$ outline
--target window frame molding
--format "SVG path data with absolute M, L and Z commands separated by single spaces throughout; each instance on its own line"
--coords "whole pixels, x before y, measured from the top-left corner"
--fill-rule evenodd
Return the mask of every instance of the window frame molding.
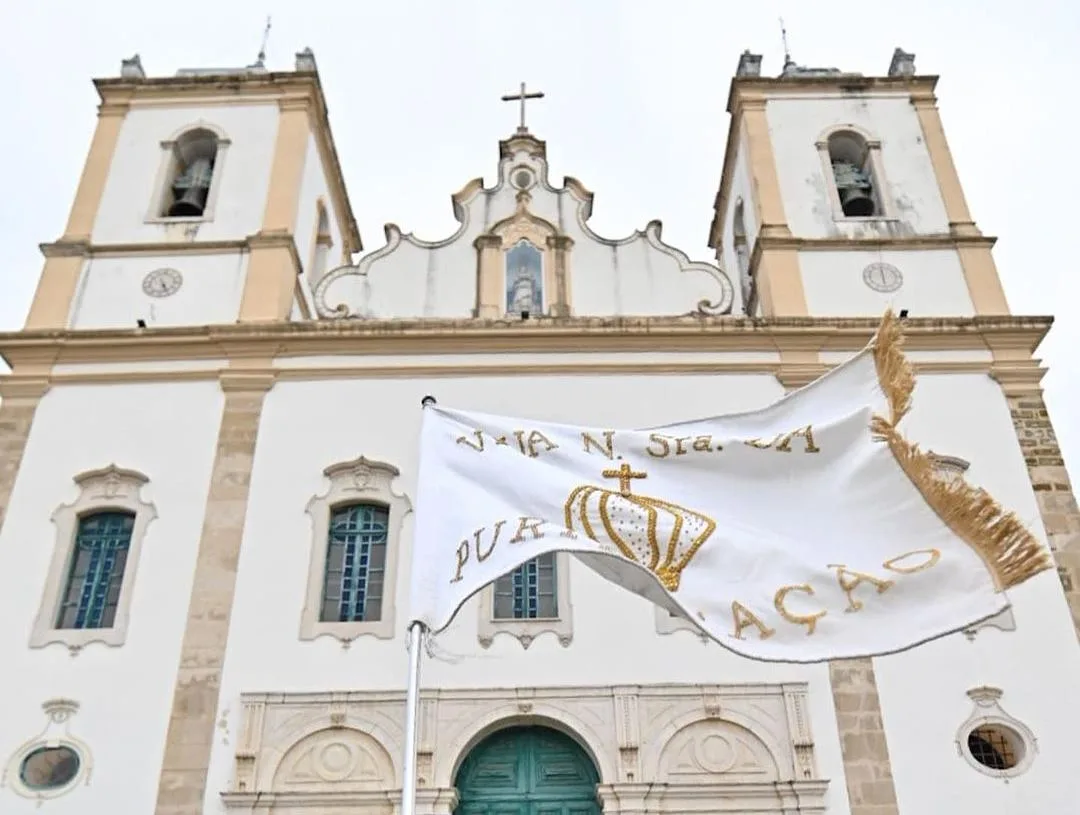
M 1009 779 L 1022 775 L 1029 770 L 1039 752 L 1038 741 L 1033 731 L 1024 723 L 1004 710 L 999 703 L 1004 693 L 1002 689 L 990 686 L 981 686 L 967 690 L 967 695 L 973 703 L 972 711 L 956 732 L 955 745 L 958 752 L 973 769 L 992 778 Z M 976 760 L 967 743 L 971 732 L 986 726 L 1000 728 L 1011 732 L 1019 741 L 1021 753 L 1015 766 L 1005 769 L 993 769 Z
M 556 551 L 555 555 L 557 616 L 553 618 L 526 618 L 522 619 L 496 618 L 494 612 L 494 582 L 488 584 L 479 592 L 478 639 L 481 646 L 486 649 L 491 646 L 496 636 L 503 634 L 516 638 L 524 649 L 528 649 L 535 639 L 545 633 L 555 634 L 561 646 L 568 647 L 573 641 L 573 612 L 570 594 L 570 557 L 568 552 Z
M 58 798 L 72 792 L 79 786 L 88 785 L 94 768 L 93 756 L 88 745 L 69 733 L 70 720 L 79 709 L 79 703 L 74 700 L 59 698 L 46 701 L 42 706 L 48 721 L 43 731 L 33 739 L 24 742 L 10 755 L 4 773 L 5 785 L 24 798 L 37 800 L 39 807 L 44 801 Z M 74 777 L 65 784 L 51 789 L 41 789 L 30 787 L 23 781 L 21 773 L 23 761 L 36 750 L 51 747 L 66 747 L 77 753 L 80 767 Z
M 200 119 L 198 122 L 188 124 L 175 131 L 169 138 L 160 142 L 161 155 L 149 206 L 144 220 L 145 224 L 199 224 L 213 221 L 226 159 L 231 141 L 220 127 Z M 205 130 L 215 135 L 217 141 L 214 167 L 203 213 L 199 216 L 168 217 L 161 214 L 168 190 L 166 189 L 176 167 L 178 143 L 186 134 L 196 130 Z
M 330 482 L 325 494 L 311 497 L 305 510 L 313 522 L 308 575 L 298 637 L 302 641 L 312 641 L 324 636 L 334 637 L 347 647 L 358 637 L 371 636 L 380 639 L 393 639 L 395 635 L 396 577 L 402 530 L 406 518 L 412 511 L 412 504 L 407 494 L 393 490 L 393 481 L 401 475 L 399 469 L 388 463 L 361 457 L 331 465 L 322 472 Z M 383 579 L 383 594 L 379 620 L 347 622 L 324 621 L 320 619 L 326 562 L 329 545 L 330 519 L 334 509 L 355 504 L 370 504 L 384 506 L 388 511 L 386 551 Z
M 815 145 L 818 152 L 828 191 L 833 221 L 838 222 L 877 222 L 898 221 L 888 192 L 890 188 L 884 167 L 881 151 L 881 141 L 857 125 L 849 123 L 830 126 L 819 135 Z M 867 163 L 870 167 L 876 202 L 881 211 L 876 215 L 850 217 L 844 214 L 842 205 L 837 187 L 829 150 L 829 142 L 833 135 L 846 132 L 854 134 L 863 140 L 867 151 Z
M 111 464 L 104 468 L 86 471 L 73 476 L 73 480 L 79 491 L 77 498 L 69 504 L 62 504 L 53 512 L 51 519 L 56 529 L 53 552 L 47 574 L 38 612 L 33 624 L 29 644 L 31 648 L 42 648 L 54 643 L 64 644 L 74 654 L 93 642 L 99 642 L 107 646 L 118 647 L 125 643 L 130 621 L 131 605 L 141 552 L 150 522 L 158 517 L 156 506 L 141 497 L 142 487 L 149 483 L 149 478 L 140 472 Z M 134 516 L 131 539 L 126 558 L 113 625 L 108 628 L 61 629 L 56 627 L 56 618 L 68 575 L 77 538 L 79 520 L 84 516 L 107 511 L 131 512 Z

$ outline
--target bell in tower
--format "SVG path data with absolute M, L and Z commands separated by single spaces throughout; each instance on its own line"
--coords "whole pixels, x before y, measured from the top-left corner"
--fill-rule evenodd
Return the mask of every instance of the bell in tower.
M 168 217 L 197 217 L 203 214 L 212 178 L 213 164 L 210 158 L 199 156 L 188 163 L 174 181 L 172 185 L 174 200 L 167 213 Z
M 217 135 L 205 128 L 196 128 L 186 132 L 177 139 L 174 149 L 173 177 L 168 186 L 169 195 L 163 204 L 162 215 L 167 218 L 190 218 L 204 216 L 218 156 L 219 143 Z
M 867 174 L 855 165 L 847 161 L 840 160 L 832 163 L 836 186 L 838 191 L 843 212 L 848 217 L 869 217 L 875 214 L 876 207 L 873 196 L 873 186 Z

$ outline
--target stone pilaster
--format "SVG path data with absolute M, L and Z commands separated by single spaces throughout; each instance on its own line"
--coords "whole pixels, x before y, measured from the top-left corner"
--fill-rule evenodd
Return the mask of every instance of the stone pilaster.
M 273 379 L 265 375 L 225 372 L 221 381 L 225 399 L 204 519 L 159 784 L 155 815 L 195 815 L 202 812 L 220 692 L 220 687 L 254 455 L 263 401 Z
M 13 377 L 0 378 L 0 531 L 2 531 L 7 509 L 22 460 L 36 409 L 48 386 L 47 379 L 25 379 Z
M 547 237 L 547 246 L 554 251 L 555 265 L 554 273 L 555 281 L 555 290 L 549 311 L 550 315 L 554 317 L 569 317 L 571 313 L 570 302 L 570 256 L 574 241 L 567 235 L 552 235 Z
M 1058 442 L 1041 393 L 1035 390 L 1025 393 L 1010 393 L 1007 388 L 1006 395 L 1010 412 L 1042 519 L 1075 627 L 1080 636 L 1080 514 Z
M 898 815 L 898 808 L 884 728 L 880 702 L 872 660 L 867 658 L 831 662 L 829 666 L 830 678 L 840 737 L 846 787 L 848 792 L 851 815 Z

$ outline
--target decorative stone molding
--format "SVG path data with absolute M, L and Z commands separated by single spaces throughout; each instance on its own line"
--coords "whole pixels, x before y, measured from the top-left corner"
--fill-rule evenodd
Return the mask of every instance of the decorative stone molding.
M 543 143 L 526 133 L 501 142 L 498 184 L 486 189 L 481 178 L 471 181 L 452 197 L 454 216 L 460 226 L 449 238 L 427 242 L 387 224 L 387 245 L 353 264 L 329 271 L 314 288 L 315 310 L 320 318 L 378 319 L 407 312 L 418 317 L 430 307 L 410 296 L 398 304 L 387 299 L 393 293 L 377 287 L 384 272 L 400 283 L 401 269 L 435 271 L 447 255 L 438 251 L 460 241 L 470 241 L 477 252 L 476 285 L 471 317 L 494 322 L 508 321 L 503 251 L 525 238 L 542 253 L 543 306 L 527 308 L 529 322 L 541 316 L 567 321 L 575 309 L 572 281 L 573 242 L 589 244 L 593 261 L 604 265 L 603 278 L 618 279 L 621 263 L 639 264 L 657 293 L 670 298 L 671 308 L 684 316 L 701 318 L 732 313 L 733 288 L 727 275 L 716 265 L 690 261 L 686 254 L 662 242 L 660 221 L 653 221 L 623 238 L 611 239 L 598 235 L 589 227 L 594 195 L 577 180 L 566 176 L 561 187 L 551 186 Z M 705 272 L 707 281 L 691 274 L 680 280 L 679 272 Z M 633 295 L 627 309 L 639 309 L 639 293 Z M 621 297 L 617 297 L 618 320 L 625 319 Z M 329 293 L 344 277 L 361 277 L 359 281 L 346 281 Z M 520 322 L 521 307 L 513 317 Z
M 141 499 L 140 491 L 150 480 L 141 473 L 111 464 L 106 468 L 84 472 L 73 477 L 80 494 L 73 503 L 59 506 L 52 516 L 56 534 L 53 554 L 47 574 L 40 607 L 31 632 L 30 647 L 39 648 L 55 643 L 66 645 L 74 656 L 89 643 L 100 642 L 109 646 L 120 646 L 125 642 L 130 616 L 130 608 L 141 550 L 150 522 L 157 517 L 156 506 Z M 106 628 L 63 629 L 55 627 L 72 557 L 80 518 L 91 513 L 116 510 L 132 513 L 134 518 L 130 544 L 127 553 L 117 606 L 112 627 Z
M 1029 769 L 1038 751 L 1038 744 L 1034 734 L 1024 723 L 1007 713 L 999 704 L 1003 691 L 996 687 L 982 686 L 969 690 L 967 694 L 974 704 L 973 711 L 957 731 L 956 743 L 957 751 L 977 771 L 993 777 L 1007 779 L 1022 774 Z M 1009 740 L 1010 745 L 1016 754 L 1015 766 L 1001 769 L 992 768 L 977 760 L 969 748 L 969 738 L 972 732 L 981 728 L 993 728 L 1003 733 Z
M 490 583 L 479 592 L 478 639 L 483 648 L 490 647 L 496 635 L 505 634 L 516 638 L 526 650 L 537 637 L 545 633 L 554 633 L 562 646 L 567 647 L 571 644 L 573 636 L 573 616 L 569 574 L 571 558 L 566 552 L 556 552 L 555 557 L 557 618 L 502 619 L 494 617 L 494 584 Z
M 955 478 L 961 476 L 966 473 L 970 466 L 970 462 L 960 457 L 939 454 L 932 451 L 928 451 L 928 455 L 934 465 L 935 473 L 941 477 L 950 478 Z
M 648 223 L 643 232 L 636 233 L 632 238 L 642 237 L 651 248 L 671 258 L 676 262 L 681 273 L 700 272 L 710 276 L 719 288 L 715 301 L 707 298 L 699 301 L 690 316 L 717 316 L 730 314 L 734 301 L 734 288 L 728 275 L 717 266 L 705 262 L 691 261 L 686 253 L 662 241 L 662 222 L 654 220 Z
M 413 508 L 406 494 L 393 491 L 393 482 L 401 473 L 391 464 L 369 460 L 362 456 L 353 460 L 332 465 L 323 471 L 330 483 L 327 492 L 310 500 L 306 509 L 312 520 L 312 536 L 308 579 L 300 628 L 300 640 L 313 640 L 321 636 L 329 636 L 339 639 L 346 648 L 357 637 L 367 635 L 387 640 L 394 638 L 396 572 L 401 529 L 405 518 Z M 324 573 L 329 541 L 329 525 L 332 512 L 337 507 L 355 503 L 368 503 L 387 507 L 389 511 L 384 576 L 384 593 L 379 620 L 358 622 L 327 622 L 319 620 L 322 601 Z
M 806 708 L 806 684 L 722 686 L 679 685 L 528 688 L 446 689 L 422 691 L 418 733 L 418 814 L 449 815 L 457 801 L 454 778 L 468 753 L 488 735 L 510 725 L 548 726 L 574 738 L 595 763 L 600 780 L 597 792 L 606 813 L 752 811 L 756 813 L 823 813 L 827 782 L 818 776 Z M 404 691 L 358 691 L 331 693 L 271 693 L 242 695 L 241 737 L 236 747 L 234 780 L 221 797 L 228 812 L 292 811 L 291 807 L 310 807 L 334 815 L 370 806 L 388 815 L 399 800 L 404 742 Z
M 1010 606 L 997 614 L 964 630 L 964 635 L 970 640 L 974 640 L 978 632 L 983 629 L 990 628 L 995 628 L 1003 632 L 1011 632 L 1016 630 L 1016 625 L 1015 618 L 1012 607 Z
M 687 631 L 698 637 L 706 645 L 710 640 L 709 636 L 691 622 L 681 615 L 676 615 L 656 605 L 655 610 L 656 632 L 661 635 L 669 635 L 679 631 Z
M 479 250 L 477 292 L 477 315 L 482 318 L 501 318 L 506 316 L 507 254 L 519 241 L 527 241 L 542 254 L 543 315 L 568 316 L 570 303 L 558 300 L 559 294 L 569 296 L 566 278 L 572 241 L 561 235 L 555 225 L 531 212 L 529 208 L 532 198 L 528 191 L 521 190 L 516 193 L 516 212 L 495 224 L 488 232 L 499 239 L 499 244 L 488 243 L 487 247 L 497 246 L 497 251 Z
M 146 78 L 146 74 L 142 65 L 140 55 L 137 53 L 128 59 L 122 59 L 120 75 L 122 79 L 141 80 Z
M 71 792 L 81 784 L 89 784 L 93 763 L 91 751 L 85 743 L 69 733 L 70 719 L 79 710 L 79 703 L 72 700 L 59 698 L 46 701 L 42 706 L 48 720 L 43 730 L 38 736 L 23 743 L 11 756 L 0 779 L 0 786 L 9 787 L 20 796 L 37 800 L 39 806 L 45 800 L 56 798 Z M 74 753 L 77 766 L 65 782 L 53 787 L 31 786 L 23 776 L 24 762 L 35 753 L 43 750 L 66 750 Z

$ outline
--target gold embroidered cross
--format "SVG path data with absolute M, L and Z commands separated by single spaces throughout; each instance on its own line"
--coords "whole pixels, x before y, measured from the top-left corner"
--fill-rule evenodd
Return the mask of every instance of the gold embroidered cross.
M 647 473 L 633 471 L 628 463 L 623 462 L 619 469 L 607 469 L 602 472 L 604 478 L 619 478 L 619 490 L 622 495 L 626 496 L 630 495 L 630 483 L 632 479 L 643 479 L 647 477 Z

